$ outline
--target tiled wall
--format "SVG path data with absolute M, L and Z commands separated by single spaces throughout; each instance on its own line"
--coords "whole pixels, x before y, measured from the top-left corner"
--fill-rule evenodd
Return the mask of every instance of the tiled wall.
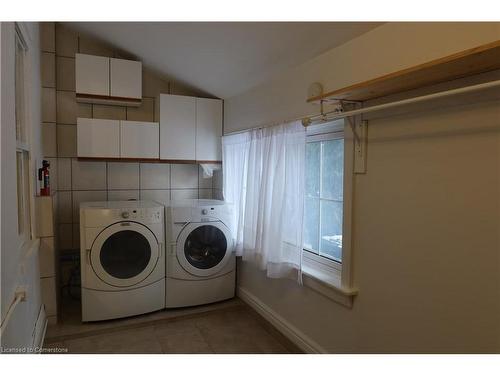
M 85 117 L 147 121 L 154 121 L 155 98 L 160 92 L 196 96 L 201 95 L 179 84 L 159 77 L 147 70 L 143 70 L 143 104 L 138 108 L 78 103 L 75 98 L 75 54 L 78 52 L 106 56 L 133 58 L 100 42 L 79 34 L 63 25 L 51 23 L 41 23 L 42 65 L 42 81 L 43 145 L 45 157 L 51 161 L 52 189 L 57 190 L 57 203 L 58 247 L 62 251 L 79 248 L 79 203 L 86 201 L 140 199 L 158 200 L 163 203 L 171 199 L 188 198 L 220 198 L 221 194 L 220 177 L 206 179 L 202 177 L 201 166 L 186 164 L 132 163 L 80 161 L 76 158 L 76 117 Z

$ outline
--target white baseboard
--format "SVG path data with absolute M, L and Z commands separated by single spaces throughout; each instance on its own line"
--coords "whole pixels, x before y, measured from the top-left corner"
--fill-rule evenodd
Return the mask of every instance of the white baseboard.
M 253 294 L 244 288 L 238 286 L 237 291 L 238 297 L 249 305 L 286 337 L 306 353 L 317 354 L 327 353 L 327 351 L 317 343 L 306 335 L 264 303 Z

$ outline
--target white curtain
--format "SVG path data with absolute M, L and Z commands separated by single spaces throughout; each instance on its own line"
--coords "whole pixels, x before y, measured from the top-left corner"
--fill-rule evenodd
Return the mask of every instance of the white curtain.
M 304 189 L 305 139 L 305 130 L 300 121 L 276 126 L 252 130 L 242 133 L 223 137 L 223 189 L 224 199 L 232 205 L 233 213 L 232 231 L 236 242 L 236 255 L 242 255 L 244 261 L 251 261 L 257 264 L 261 269 L 266 270 L 269 277 L 293 277 L 300 274 L 301 265 Z

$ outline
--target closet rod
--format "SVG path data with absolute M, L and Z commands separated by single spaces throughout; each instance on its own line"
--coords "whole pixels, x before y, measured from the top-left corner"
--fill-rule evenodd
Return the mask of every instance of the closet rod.
M 311 115 L 268 124 L 263 126 L 259 126 L 227 133 L 223 135 L 229 135 L 240 134 L 252 130 L 260 129 L 294 121 L 302 120 L 302 124 L 306 127 L 315 123 L 327 122 L 352 116 L 364 113 L 372 112 L 380 110 L 408 104 L 416 103 L 439 98 L 460 94 L 482 90 L 494 87 L 500 86 L 500 80 L 496 80 L 494 81 L 448 90 L 435 93 L 387 103 L 353 110 L 344 112 L 339 111 L 338 109 L 321 114 Z
M 450 96 L 460 94 L 483 90 L 500 86 L 500 80 L 496 80 L 494 81 L 448 90 L 416 97 L 406 99 L 363 108 L 361 108 L 343 112 L 336 110 L 322 114 L 306 117 L 302 121 L 303 125 L 306 127 L 316 122 L 325 122 L 357 115 L 381 110 L 389 108 L 431 100 Z

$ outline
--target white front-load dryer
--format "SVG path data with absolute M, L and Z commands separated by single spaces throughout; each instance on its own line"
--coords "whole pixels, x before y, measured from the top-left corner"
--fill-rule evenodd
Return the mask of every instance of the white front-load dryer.
M 86 202 L 80 204 L 80 222 L 82 301 L 82 321 L 96 321 L 118 318 L 147 313 L 165 308 L 164 208 L 157 203 L 145 201 L 110 201 L 108 202 Z
M 174 201 L 166 208 L 167 214 L 167 240 L 168 246 L 166 261 L 166 307 L 170 308 L 206 304 L 233 298 L 235 294 L 235 274 L 236 265 L 233 241 L 229 228 L 230 212 L 230 207 L 221 200 L 192 200 Z

